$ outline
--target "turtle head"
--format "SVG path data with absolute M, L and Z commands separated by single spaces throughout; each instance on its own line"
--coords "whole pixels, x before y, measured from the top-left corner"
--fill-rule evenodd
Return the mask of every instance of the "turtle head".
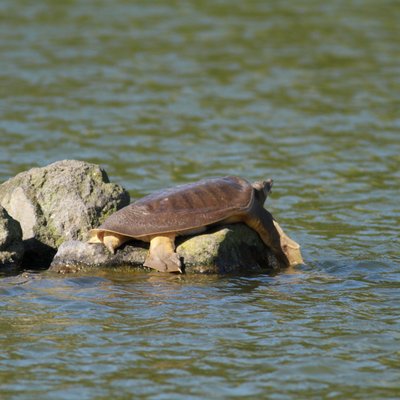
M 260 204 L 264 204 L 265 201 L 268 195 L 271 191 L 273 183 L 273 179 L 267 179 L 269 180 L 261 181 L 257 181 L 252 184 L 252 185 L 254 189 L 256 198 L 260 203 Z

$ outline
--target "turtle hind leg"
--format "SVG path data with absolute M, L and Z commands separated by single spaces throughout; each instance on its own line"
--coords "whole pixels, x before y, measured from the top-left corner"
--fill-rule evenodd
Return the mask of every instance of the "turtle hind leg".
M 178 272 L 182 273 L 181 264 L 180 260 L 178 256 L 175 251 L 175 246 L 174 242 L 175 238 L 175 235 L 165 235 L 161 236 L 157 236 L 151 239 L 149 253 L 144 263 L 144 266 L 149 267 L 161 272 Z

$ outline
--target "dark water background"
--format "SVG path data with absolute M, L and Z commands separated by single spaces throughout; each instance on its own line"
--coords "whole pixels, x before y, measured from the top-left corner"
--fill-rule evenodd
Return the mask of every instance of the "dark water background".
M 396 399 L 400 397 L 400 262 L 399 250 L 400 128 L 400 2 L 393 0 L 326 1 L 100 1 L 0 0 L 0 182 L 32 166 L 43 166 L 60 159 L 79 159 L 102 164 L 113 181 L 123 184 L 135 198 L 160 188 L 215 175 L 236 174 L 252 180 L 272 177 L 275 181 L 274 192 L 267 205 L 289 234 L 302 244 L 307 265 L 292 274 L 221 277 L 165 276 L 124 272 L 64 277 L 32 272 L 0 279 L 0 398 L 5 399 L 193 399 L 214 398 L 327 399 Z

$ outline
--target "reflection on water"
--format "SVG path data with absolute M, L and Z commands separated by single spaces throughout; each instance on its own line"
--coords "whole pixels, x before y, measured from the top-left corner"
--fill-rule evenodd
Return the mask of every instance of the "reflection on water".
M 105 398 L 183 398 L 269 397 L 274 398 L 397 398 L 398 390 L 396 371 L 400 359 L 396 344 L 399 334 L 399 242 L 400 211 L 398 203 L 400 152 L 399 129 L 399 5 L 389 0 L 378 3 L 371 0 L 323 3 L 319 1 L 188 1 L 184 2 L 138 1 L 53 2 L 49 1 L 3 0 L 0 5 L 0 181 L 26 169 L 69 157 L 103 164 L 113 181 L 123 184 L 134 198 L 163 187 L 214 175 L 237 174 L 252 180 L 272 177 L 275 181 L 274 192 L 266 204 L 294 239 L 302 244 L 308 264 L 296 274 L 238 277 L 167 277 L 151 274 L 99 272 L 96 276 L 61 278 L 43 273 L 4 277 L 0 283 L 2 311 L 0 318 L 0 394 L 6 398 L 78 399 Z

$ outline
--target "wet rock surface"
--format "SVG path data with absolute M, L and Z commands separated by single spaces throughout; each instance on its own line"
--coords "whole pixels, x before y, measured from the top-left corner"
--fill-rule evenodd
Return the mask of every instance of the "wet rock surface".
M 185 273 L 222 274 L 242 272 L 271 272 L 281 267 L 275 257 L 263 243 L 255 231 L 242 224 L 234 224 L 220 227 L 204 234 L 195 236 L 178 238 L 176 242 L 177 246 L 176 250 L 183 263 Z M 153 271 L 143 265 L 148 249 L 148 244 L 137 241 L 130 242 L 112 254 L 101 244 L 91 244 L 80 241 L 67 241 L 61 245 L 49 269 L 59 273 L 73 273 L 93 269 L 103 269 L 129 267 L 135 269 Z

